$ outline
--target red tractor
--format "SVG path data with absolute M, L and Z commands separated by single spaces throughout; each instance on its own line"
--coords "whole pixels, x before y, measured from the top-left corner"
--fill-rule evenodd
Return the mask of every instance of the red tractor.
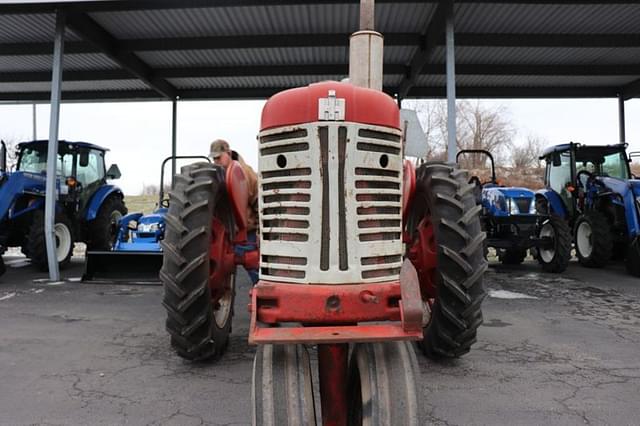
M 466 173 L 452 164 L 428 163 L 416 168 L 403 158 L 403 130 L 396 101 L 379 90 L 359 86 L 353 77 L 351 83 L 325 82 L 281 92 L 270 99 L 263 109 L 259 142 L 259 188 L 260 216 L 259 249 L 238 254 L 233 247 L 246 245 L 246 184 L 241 167 L 236 164 L 225 170 L 204 162 L 182 168 L 170 197 L 161 278 L 165 287 L 164 302 L 172 345 L 181 356 L 194 361 L 221 356 L 228 341 L 233 311 L 235 266 L 239 264 L 251 269 L 259 266 L 260 279 L 251 291 L 249 343 L 259 345 L 253 364 L 253 423 L 259 425 L 316 424 L 313 377 L 319 381 L 321 417 L 323 425 L 416 425 L 420 423 L 416 360 L 411 340 L 429 357 L 457 357 L 469 351 L 482 320 L 481 305 L 484 295 L 482 279 L 486 266 L 478 208 Z M 317 346 L 317 370 L 315 358 L 308 353 Z

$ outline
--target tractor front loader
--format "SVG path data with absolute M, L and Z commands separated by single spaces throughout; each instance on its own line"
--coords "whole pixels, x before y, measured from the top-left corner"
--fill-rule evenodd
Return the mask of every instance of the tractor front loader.
M 194 165 L 183 169 L 171 194 L 161 276 L 165 286 L 164 302 L 172 345 L 185 359 L 198 360 L 220 356 L 228 340 L 233 306 L 235 265 L 259 266 L 259 281 L 251 290 L 249 343 L 258 345 L 253 367 L 252 422 L 256 425 L 335 425 L 419 425 L 422 401 L 419 394 L 417 362 L 412 341 L 430 358 L 457 357 L 469 351 L 481 323 L 482 279 L 486 266 L 478 211 L 467 175 L 453 164 L 426 163 L 417 170 L 403 158 L 403 132 L 397 103 L 382 91 L 382 35 L 373 31 L 359 31 L 351 37 L 350 82 L 323 82 L 278 93 L 264 105 L 259 136 L 259 188 L 260 218 L 259 249 L 238 257 L 233 247 L 246 239 L 244 213 L 246 185 L 236 162 L 225 171 L 216 166 Z M 315 404 L 313 380 L 319 380 L 319 404 Z M 317 370 L 312 367 L 310 350 L 317 349 Z
M 139 212 L 128 214 L 120 218 L 117 224 L 113 243 L 109 250 L 88 250 L 86 254 L 84 275 L 82 281 L 141 283 L 159 283 L 159 270 L 163 262 L 163 255 L 160 243 L 164 239 L 165 229 L 165 216 L 171 203 L 164 191 L 164 185 L 165 167 L 170 160 L 199 159 L 210 162 L 207 156 L 171 156 L 164 159 L 161 166 L 159 197 L 156 207 L 152 213 L 146 214 Z

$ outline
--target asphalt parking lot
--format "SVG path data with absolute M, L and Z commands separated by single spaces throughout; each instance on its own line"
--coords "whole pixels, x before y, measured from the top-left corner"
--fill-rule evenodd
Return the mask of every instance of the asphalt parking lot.
M 253 348 L 247 345 L 248 319 L 247 306 L 248 277 L 241 272 L 232 339 L 228 353 L 215 364 L 190 364 L 173 355 L 164 328 L 164 311 L 160 303 L 162 288 L 157 286 L 85 284 L 73 281 L 82 274 L 82 259 L 78 259 L 62 274 L 72 280 L 53 285 L 36 280 L 46 275 L 35 273 L 21 258 L 7 258 L 8 272 L 0 280 L 0 423 L 4 425 L 83 425 L 87 424 L 174 425 L 242 425 L 250 423 L 250 395 Z M 640 280 L 628 276 L 621 265 L 613 265 L 604 270 L 587 270 L 573 262 L 565 275 L 542 274 L 532 261 L 514 269 L 490 268 L 485 281 L 489 295 L 484 305 L 485 321 L 472 352 L 459 360 L 436 363 L 419 356 L 424 410 L 423 424 L 449 425 L 638 424 L 640 385 Z

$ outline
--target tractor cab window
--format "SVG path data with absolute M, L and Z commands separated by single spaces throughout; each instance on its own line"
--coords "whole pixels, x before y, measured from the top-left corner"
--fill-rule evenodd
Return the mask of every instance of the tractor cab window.
M 628 163 L 627 163 L 625 154 L 622 152 L 617 152 L 604 156 L 604 160 L 601 167 L 601 175 L 604 176 L 617 178 L 624 179 L 624 180 L 629 179 Z
M 39 145 L 41 146 L 25 147 L 20 154 L 20 161 L 18 166 L 18 170 L 35 173 L 46 173 L 47 155 L 47 145 Z M 72 176 L 73 158 L 73 154 L 69 152 L 58 152 L 57 171 L 57 175 L 68 176 Z
M 569 151 L 553 154 L 547 160 L 547 182 L 549 187 L 561 197 L 565 205 L 569 209 L 571 209 L 573 204 L 571 198 L 570 186 L 572 185 L 571 170 L 571 156 Z M 553 155 L 557 155 L 556 160 L 556 165 L 553 164 Z
M 105 177 L 104 153 L 98 150 L 81 148 L 79 151 L 77 157 L 77 164 L 76 177 L 79 182 L 85 187 L 93 183 L 101 181 Z
M 585 171 L 596 176 L 610 177 L 628 180 L 629 176 L 628 166 L 624 152 L 615 152 L 608 154 L 603 154 L 602 152 L 585 150 L 587 151 L 578 151 L 576 162 L 576 172 L 578 175 L 581 171 Z

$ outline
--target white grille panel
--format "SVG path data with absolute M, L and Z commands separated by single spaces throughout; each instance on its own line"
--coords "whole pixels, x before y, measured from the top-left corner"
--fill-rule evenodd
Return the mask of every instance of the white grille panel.
M 259 166 L 261 177 L 259 198 L 261 215 L 261 256 L 260 279 L 298 283 L 321 283 L 334 284 L 398 280 L 402 260 L 401 226 L 402 166 L 402 151 L 400 130 L 343 122 L 317 122 L 303 125 L 269 130 L 261 133 Z

